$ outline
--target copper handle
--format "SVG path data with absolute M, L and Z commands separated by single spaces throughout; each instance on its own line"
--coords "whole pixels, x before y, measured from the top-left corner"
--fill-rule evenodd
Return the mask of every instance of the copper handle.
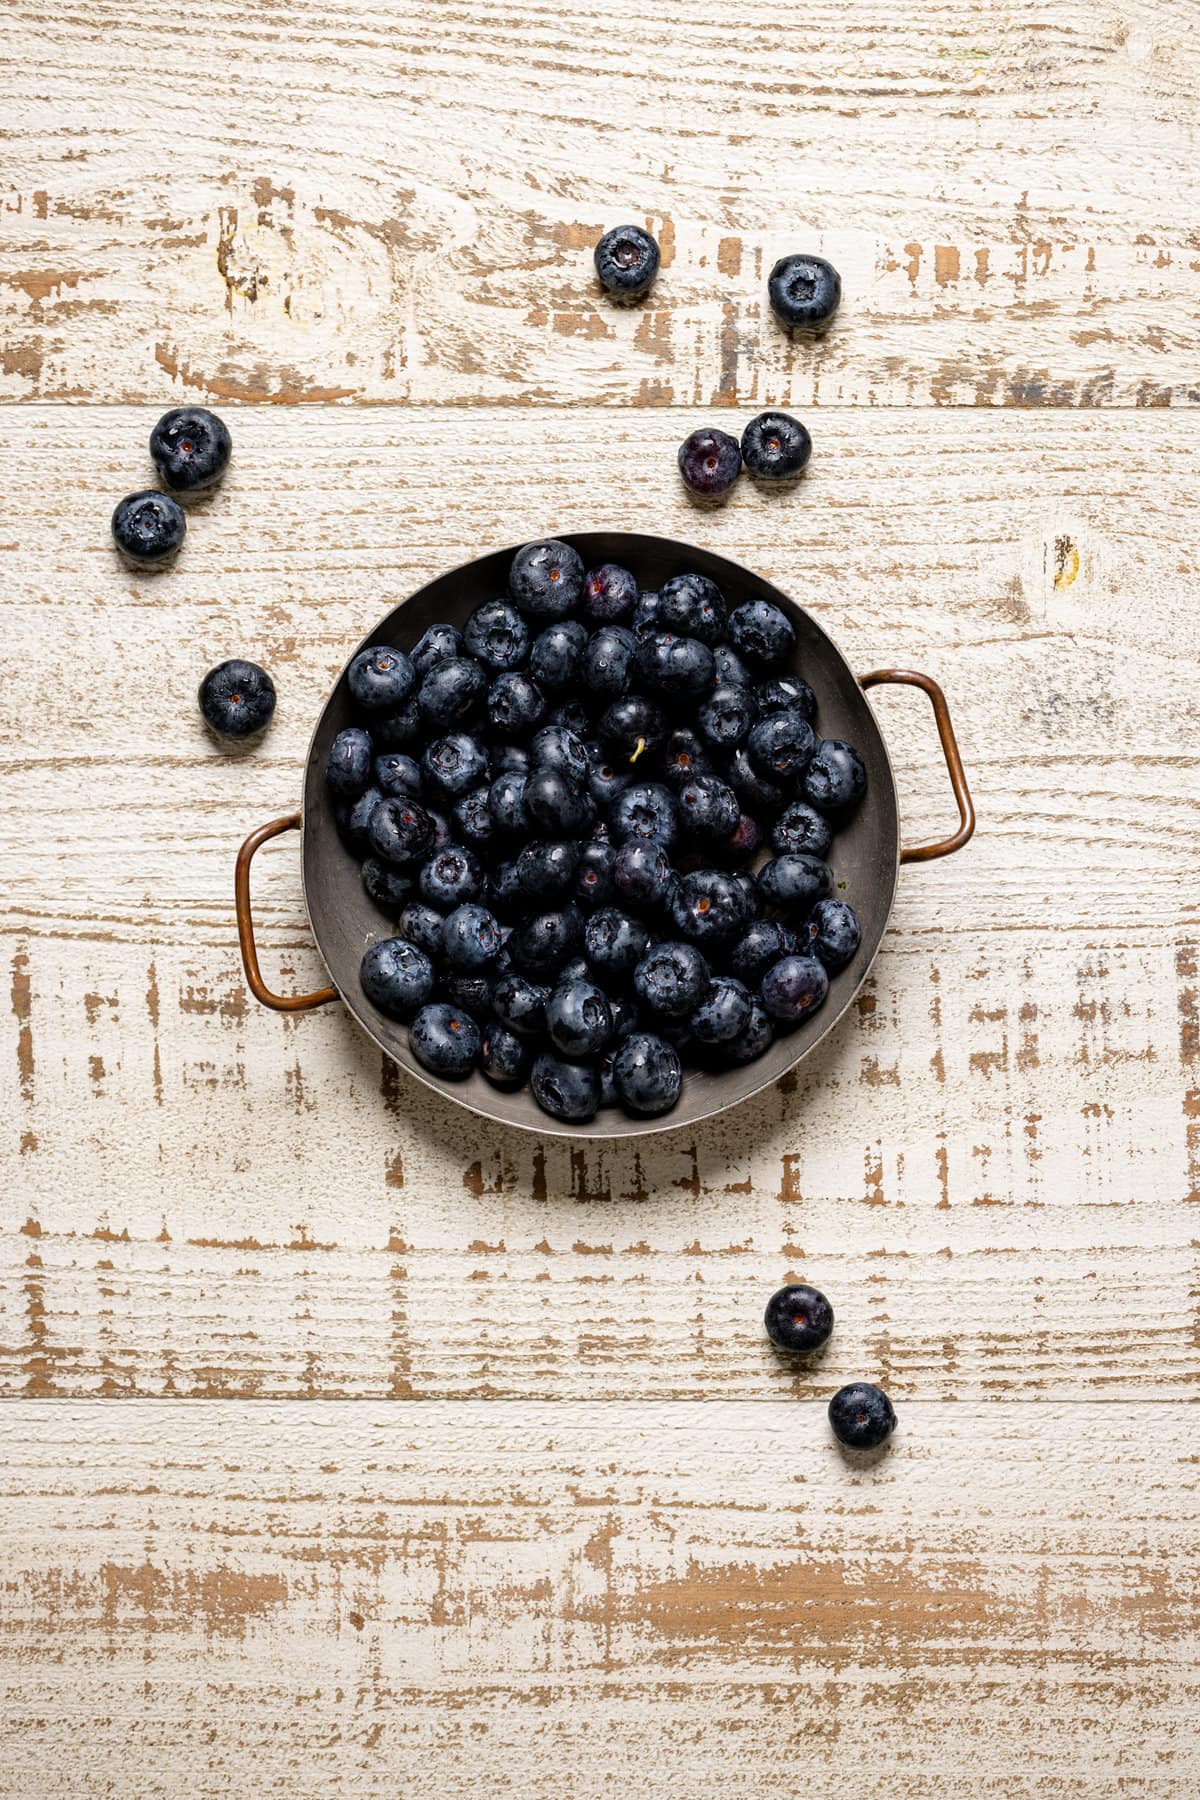
M 252 830 L 238 853 L 235 871 L 235 907 L 240 948 L 247 982 L 255 998 L 265 1007 L 282 1012 L 301 1012 L 317 1008 L 339 997 L 336 989 L 330 987 L 307 994 L 283 996 L 275 994 L 264 982 L 259 965 L 252 918 L 250 888 L 250 864 L 256 852 L 264 843 L 286 831 L 301 828 L 301 815 L 295 812 Z
M 959 810 L 960 822 L 957 830 L 947 838 L 930 844 L 900 848 L 900 864 L 928 861 L 948 855 L 963 847 L 970 840 L 975 828 L 975 814 L 945 696 L 940 686 L 930 676 L 907 670 L 891 669 L 874 671 L 860 678 L 860 686 L 865 690 L 877 685 L 898 684 L 919 687 L 929 696 L 951 784 Z

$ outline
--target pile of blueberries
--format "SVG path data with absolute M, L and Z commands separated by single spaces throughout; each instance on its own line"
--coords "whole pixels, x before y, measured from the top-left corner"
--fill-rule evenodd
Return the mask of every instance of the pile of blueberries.
M 348 668 L 348 688 L 361 720 L 336 735 L 325 770 L 343 840 L 361 861 L 364 888 L 397 928 L 366 951 L 360 973 L 365 996 L 385 1016 L 409 1023 L 412 1054 L 436 1077 L 461 1080 L 477 1068 L 501 1089 L 530 1085 L 538 1105 L 554 1119 L 580 1125 L 611 1103 L 640 1118 L 668 1113 L 680 1096 L 684 1060 L 709 1071 L 744 1066 L 816 1011 L 861 940 L 855 911 L 838 896 L 827 858 L 835 831 L 863 796 L 866 770 L 852 745 L 816 736 L 817 697 L 789 668 L 796 635 L 783 611 L 762 599 L 730 609 L 710 578 L 685 572 L 644 593 L 631 572 L 611 563 L 587 571 L 572 545 L 548 539 L 523 546 L 511 564 L 507 595 L 479 605 L 462 630 L 433 625 L 409 653 L 385 644 L 363 649 Z

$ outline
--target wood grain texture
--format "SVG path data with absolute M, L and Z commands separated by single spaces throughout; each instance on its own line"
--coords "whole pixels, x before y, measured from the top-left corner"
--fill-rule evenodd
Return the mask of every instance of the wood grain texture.
M 522 402 L 548 408 L 583 401 L 705 409 L 779 402 L 1074 407 L 1196 404 L 1195 319 L 1200 292 L 1199 49 L 1186 0 L 1129 0 L 1119 8 L 1062 0 L 1013 7 L 998 0 L 819 0 L 799 17 L 760 0 L 715 15 L 707 0 L 516 5 L 470 0 L 435 7 L 305 0 L 288 8 L 214 4 L 192 21 L 164 1 L 89 0 L 55 16 L 13 0 L 0 69 L 6 94 L 0 274 L 0 395 L 14 400 Z M 765 308 L 765 277 L 777 255 L 802 247 L 827 253 L 846 277 L 843 312 L 824 345 L 788 344 Z M 662 236 L 664 271 L 648 304 L 622 313 L 600 298 L 589 253 L 604 228 L 642 217 Z
M 0 584 L 5 620 L 1 895 L 10 1002 L 0 1022 L 0 1079 L 17 1130 L 4 1141 L 0 1378 L 10 1394 L 639 1397 L 826 1393 L 844 1378 L 878 1372 L 901 1397 L 1195 1396 L 1199 1334 L 1200 1081 L 1197 1076 L 1195 467 L 1200 424 L 1166 417 L 823 412 L 812 471 L 795 495 L 764 497 L 745 484 L 721 514 L 695 512 L 680 493 L 670 454 L 684 415 L 439 411 L 242 413 L 229 486 L 197 511 L 175 571 L 140 579 L 117 568 L 103 534 L 111 501 L 140 478 L 152 411 L 13 409 L 0 459 Z M 674 532 L 745 560 L 814 608 L 859 668 L 909 662 L 946 682 L 983 824 L 966 853 L 904 876 L 892 930 L 857 1010 L 799 1077 L 700 1131 L 601 1152 L 490 1130 L 381 1063 L 339 1011 L 287 1021 L 248 1004 L 237 961 L 230 900 L 233 852 L 247 828 L 295 804 L 305 741 L 333 674 L 358 636 L 405 592 L 464 553 L 572 524 Z M 261 657 L 279 679 L 280 713 L 263 748 L 231 760 L 204 739 L 191 698 L 203 668 L 231 652 Z M 879 699 L 900 777 L 907 833 L 930 836 L 952 813 L 935 737 L 919 696 Z M 771 1357 L 759 1327 L 765 1295 L 792 1271 L 835 1295 L 840 1330 L 819 1368 L 800 1376 Z M 262 856 L 255 898 L 266 965 L 300 987 L 318 981 L 291 841 Z M 43 496 L 54 495 L 54 533 L 30 533 Z
M 408 1795 L 437 1800 L 450 1793 L 755 1797 L 796 1789 L 961 1800 L 990 1796 L 1191 1799 L 1200 1783 L 1196 1586 L 1198 1502 L 1193 1410 L 1175 1406 L 907 1406 L 892 1447 L 878 1458 L 840 1454 L 817 1406 L 777 1403 L 307 1405 L 27 1403 L 0 1411 L 3 1795 Z

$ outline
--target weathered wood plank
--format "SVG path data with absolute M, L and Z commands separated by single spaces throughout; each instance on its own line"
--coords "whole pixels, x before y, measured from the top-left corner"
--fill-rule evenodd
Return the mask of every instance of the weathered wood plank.
M 676 404 L 702 409 L 780 403 L 1092 406 L 1195 404 L 1200 56 L 1185 8 L 1139 0 L 1107 14 L 1074 0 L 1014 8 L 988 0 L 919 0 L 898 10 L 874 0 L 823 0 L 798 19 L 758 0 L 717 17 L 703 0 L 632 9 L 615 0 L 569 5 L 389 5 L 209 6 L 193 23 L 159 0 L 135 8 L 91 0 L 53 18 L 17 3 L 0 65 L 6 95 L 4 216 L 0 244 L 0 395 L 12 399 L 482 402 Z M 804 246 L 828 253 L 845 275 L 844 312 L 824 346 L 789 345 L 765 309 L 765 276 L 777 254 Z M 662 235 L 664 271 L 649 305 L 622 314 L 599 297 L 589 253 L 603 228 L 641 216 Z
M 910 1406 L 881 1461 L 841 1456 L 816 1405 L 445 1405 L 25 1404 L 0 1410 L 4 1754 L 0 1793 L 69 1796 L 277 1793 L 442 1796 L 480 1784 L 496 1795 L 762 1795 L 794 1786 L 875 1796 L 1141 1796 L 1190 1800 L 1199 1782 L 1196 1556 L 1200 1549 L 1193 1409 L 1175 1406 Z
M 0 588 L 4 609 L 0 904 L 9 997 L 0 1019 L 0 1090 L 12 1120 L 0 1176 L 0 1380 L 13 1393 L 765 1395 L 795 1380 L 769 1356 L 758 1327 L 765 1296 L 792 1270 L 829 1288 L 840 1331 L 805 1393 L 877 1369 L 904 1395 L 1194 1393 L 1200 1151 L 1196 1018 L 1197 637 L 1192 506 L 1198 430 L 1188 418 L 824 413 L 811 475 L 790 498 L 741 490 L 721 515 L 695 513 L 678 491 L 670 453 L 681 415 L 242 413 L 229 488 L 198 514 L 175 572 L 141 579 L 118 570 L 104 537 L 111 500 L 139 478 L 148 412 L 12 411 L 0 457 Z M 230 904 L 231 857 L 246 828 L 294 804 L 306 736 L 334 669 L 375 616 L 470 545 L 498 543 L 576 520 L 695 536 L 764 570 L 817 610 L 860 668 L 893 661 L 929 667 L 949 688 L 983 823 L 968 853 L 905 875 L 893 925 L 863 1003 L 797 1082 L 694 1134 L 600 1153 L 483 1130 L 386 1069 L 339 1012 L 287 1022 L 248 1005 L 236 960 Z M 235 651 L 262 657 L 280 680 L 281 712 L 263 749 L 231 762 L 203 738 L 191 696 L 207 663 Z M 947 818 L 950 802 L 928 718 L 911 698 L 883 699 L 911 833 L 928 834 Z M 265 958 L 299 985 L 317 979 L 291 844 L 266 854 L 256 888 Z M 29 532 L 51 496 L 54 531 Z

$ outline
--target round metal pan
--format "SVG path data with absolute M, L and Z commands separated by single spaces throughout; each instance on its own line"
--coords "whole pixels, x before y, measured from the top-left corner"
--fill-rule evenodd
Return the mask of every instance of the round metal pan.
M 932 679 L 906 670 L 883 670 L 857 679 L 839 650 L 813 618 L 760 576 L 714 553 L 670 539 L 622 532 L 571 533 L 570 537 L 588 568 L 610 560 L 632 569 L 642 588 L 656 590 L 672 575 L 695 570 L 716 581 L 731 607 L 762 598 L 784 609 L 797 631 L 793 669 L 810 683 L 819 698 L 819 733 L 855 743 L 867 768 L 868 786 L 859 810 L 835 838 L 831 859 L 838 891 L 854 905 L 862 926 L 861 946 L 849 966 L 831 979 L 827 1002 L 808 1023 L 777 1039 L 765 1055 L 746 1067 L 718 1074 L 687 1070 L 679 1104 L 666 1118 L 639 1119 L 605 1108 L 586 1127 L 561 1124 L 538 1109 L 529 1089 L 505 1094 L 477 1072 L 460 1084 L 439 1080 L 424 1070 L 409 1051 L 407 1027 L 387 1018 L 369 1003 L 359 985 L 359 967 L 365 947 L 394 928 L 363 890 L 358 863 L 341 840 L 322 773 L 335 734 L 354 721 L 344 668 L 317 722 L 306 759 L 302 808 L 252 832 L 238 856 L 236 883 L 238 927 L 248 984 L 260 1003 L 280 1011 L 304 1011 L 340 997 L 364 1031 L 413 1077 L 485 1118 L 548 1136 L 594 1139 L 631 1137 L 693 1125 L 752 1095 L 795 1068 L 838 1023 L 866 978 L 888 923 L 901 862 L 929 860 L 962 847 L 974 828 L 973 810 L 944 697 Z M 862 689 L 886 681 L 920 686 L 930 697 L 961 819 L 957 830 L 942 842 L 902 850 L 896 783 L 884 739 Z M 276 996 L 263 981 L 255 949 L 249 887 L 250 862 L 256 850 L 272 836 L 299 827 L 304 895 L 315 940 L 334 985 L 307 996 Z M 433 580 L 381 620 L 355 649 L 382 642 L 409 650 L 432 622 L 447 621 L 460 628 L 476 605 L 505 592 L 514 546 L 473 560 Z

